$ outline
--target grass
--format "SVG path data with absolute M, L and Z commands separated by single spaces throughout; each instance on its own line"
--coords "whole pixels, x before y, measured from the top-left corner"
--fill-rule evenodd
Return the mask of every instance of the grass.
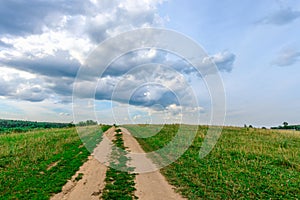
M 206 157 L 202 159 L 199 158 L 199 151 L 208 127 L 200 126 L 194 141 L 187 151 L 175 162 L 161 170 L 169 182 L 176 187 L 178 192 L 189 199 L 299 199 L 300 193 L 300 132 L 282 132 L 273 130 L 251 129 L 229 127 L 225 127 L 217 144 L 211 153 Z M 175 135 L 178 128 L 176 125 L 165 125 L 162 130 L 152 137 L 146 138 L 136 138 L 147 153 L 162 147 L 170 141 Z M 138 126 L 125 126 L 136 136 L 140 134 Z M 148 128 L 149 133 L 155 126 Z M 145 128 L 141 128 L 141 132 L 146 132 Z
M 79 173 L 75 179 L 77 181 L 78 181 L 82 179 L 84 174 L 83 173 Z
M 134 169 L 127 168 L 126 163 L 130 159 L 126 157 L 126 153 L 124 143 L 121 131 L 118 127 L 116 130 L 115 138 L 113 141 L 114 145 L 112 151 L 110 166 L 107 171 L 105 180 L 106 184 L 102 195 L 102 199 L 107 200 L 129 200 L 136 199 L 136 196 L 134 195 L 135 187 L 134 178 L 135 180 L 135 175 L 127 172 Z
M 48 199 L 52 194 L 60 192 L 63 186 L 87 159 L 90 153 L 83 144 L 78 135 L 75 128 L 64 128 L 62 129 L 41 130 L 23 133 L 0 135 L 0 193 L 1 199 Z M 101 139 L 102 132 L 99 126 L 86 128 L 85 141 L 90 148 L 93 148 Z

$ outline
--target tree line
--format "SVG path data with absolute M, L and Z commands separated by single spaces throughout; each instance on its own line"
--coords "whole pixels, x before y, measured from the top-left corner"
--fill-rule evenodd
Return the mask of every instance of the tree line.
M 75 125 L 72 123 L 64 123 L 46 122 L 27 121 L 19 120 L 12 120 L 0 119 L 0 133 L 15 132 L 23 132 L 36 129 L 58 128 L 72 127 Z
M 283 125 L 281 125 L 277 127 L 271 127 L 271 129 L 282 129 L 291 130 L 295 130 L 300 131 L 300 125 L 289 125 L 288 122 L 283 122 Z

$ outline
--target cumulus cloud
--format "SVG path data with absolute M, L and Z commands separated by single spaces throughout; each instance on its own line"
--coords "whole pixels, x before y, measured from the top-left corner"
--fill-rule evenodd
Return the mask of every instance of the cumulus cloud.
M 4 69 L 0 69 L 1 76 L 0 79 L 0 96 L 4 96 L 8 98 L 24 100 L 33 102 L 37 102 L 42 101 L 47 98 L 49 97 L 48 92 L 46 87 L 44 87 L 44 83 L 42 80 L 38 79 L 35 77 L 21 71 L 16 70 L 12 70 L 12 71 L 6 68 Z
M 0 67 L 0 97 L 3 97 L 7 99 L 12 99 L 25 101 L 32 102 L 39 102 L 49 100 L 55 103 L 69 103 L 72 101 L 72 97 L 73 83 L 74 79 L 69 77 L 51 77 L 44 75 L 33 74 L 20 70 L 4 67 Z
M 203 76 L 205 76 L 212 73 L 215 73 L 214 67 L 211 65 L 215 64 L 217 68 L 220 72 L 231 72 L 233 68 L 236 56 L 232 53 L 228 51 L 222 51 L 215 54 L 202 57 L 198 58 L 194 58 L 193 62 L 196 63 L 196 66 L 192 66 L 192 65 L 186 62 L 185 60 L 181 59 L 178 60 L 172 64 L 171 64 L 173 68 L 185 74 L 195 74 Z M 199 68 L 200 69 L 200 74 L 196 71 L 195 67 Z
M 21 36 L 35 34 L 41 34 L 46 26 L 47 27 L 57 28 L 58 22 L 61 16 L 75 15 L 84 14 L 88 8 L 92 4 L 88 1 L 84 1 L 76 0 L 71 2 L 62 0 L 56 1 L 49 1 L 31 0 L 26 1 L 2 1 L 0 8 L 0 34 L 9 35 L 16 35 Z
M 6 43 L 1 40 L 0 41 L 0 50 L 3 49 L 14 47 L 11 45 Z
M 270 14 L 263 18 L 264 19 L 259 20 L 260 23 L 266 24 L 283 25 L 287 24 L 292 22 L 300 17 L 300 11 L 291 9 L 292 8 L 283 8 L 275 12 Z
M 41 58 L 37 58 L 29 55 L 26 57 L 4 60 L 0 61 L 1 64 L 6 66 L 10 66 L 15 68 L 21 70 L 33 73 L 38 74 L 44 75 L 52 77 L 52 76 L 67 77 L 75 77 L 80 66 L 80 64 L 77 60 L 73 59 L 69 53 L 70 52 L 64 51 L 58 51 L 53 55 L 45 56 Z
M 0 34 L 1 46 L 6 45 L 6 47 L 11 46 L 8 50 L 0 52 L 0 59 L 5 60 L 10 58 L 22 60 L 28 57 L 39 58 L 50 56 L 57 56 L 59 52 L 63 52 L 68 51 L 72 58 L 78 60 L 81 64 L 91 50 L 100 42 L 109 37 L 124 31 L 133 29 L 138 27 L 157 26 L 164 20 L 156 13 L 156 6 L 164 1 L 129 1 L 127 2 L 114 0 L 110 1 L 82 1 L 78 0 L 70 2 L 66 1 L 42 1 L 32 0 L 24 2 L 7 1 L 2 3 L 1 8 L 3 11 L 0 19 L 5 20 L 0 22 Z M 8 24 L 6 19 L 10 19 L 10 23 Z M 63 62 L 62 65 L 67 64 Z
M 128 30 L 142 27 L 161 26 L 166 19 L 158 14 L 157 7 L 165 1 L 161 0 L 147 0 L 135 1 L 105 0 L 99 1 L 95 0 L 85 1 L 76 0 L 71 3 L 65 0 L 49 1 L 30 0 L 25 2 L 13 1 L 2 2 L 0 9 L 0 96 L 9 99 L 16 99 L 31 102 L 43 102 L 50 100 L 55 104 L 71 102 L 74 81 L 78 71 L 91 51 L 102 41 L 107 38 Z M 95 93 L 93 97 L 97 100 L 110 100 L 123 104 L 130 104 L 137 107 L 150 109 L 156 112 L 166 111 L 172 115 L 179 115 L 180 110 L 187 112 L 199 112 L 200 108 L 195 103 L 194 95 L 186 77 L 196 71 L 188 63 L 171 59 L 168 53 L 154 48 L 150 48 L 127 53 L 114 61 L 100 77 L 94 72 L 90 73 L 86 79 L 77 80 L 80 89 L 79 98 L 92 98 L 88 94 Z M 235 55 L 227 51 L 223 51 L 201 59 L 198 64 L 205 70 L 204 75 L 209 74 L 209 66 L 211 62 L 215 63 L 220 71 L 231 72 L 235 59 Z M 64 111 L 54 111 L 61 117 L 70 116 Z M 98 88 L 93 87 L 94 81 L 98 81 Z M 106 51 L 114 51 L 113 48 Z
M 135 67 L 143 65 L 150 63 L 158 63 L 165 64 L 167 61 L 167 57 L 166 59 L 167 53 L 163 51 L 162 51 L 152 48 L 148 49 L 143 49 L 135 51 L 129 52 L 127 54 L 123 55 L 112 63 L 107 69 L 104 73 L 103 76 L 108 76 L 106 75 L 113 76 L 118 76 L 126 73 Z
M 290 48 L 285 48 L 281 50 L 277 56 L 272 62 L 273 65 L 284 67 L 285 66 L 289 66 L 294 64 L 300 60 L 300 51 L 298 51 L 294 48 L 292 48 L 288 47 Z
M 183 75 L 174 69 L 157 63 L 149 64 L 148 65 L 135 67 L 126 73 L 118 76 L 104 76 L 99 78 L 97 87 L 96 89 L 93 82 L 86 80 L 79 80 L 76 84 L 76 98 L 94 98 L 97 100 L 109 100 L 115 102 L 137 106 L 150 108 L 156 110 L 164 110 L 171 105 L 190 106 L 199 106 L 196 102 L 196 98 L 190 85 Z
M 62 0 L 58 1 L 46 1 L 30 0 L 25 2 L 11 1 L 1 2 L 0 13 L 0 67 L 4 71 L 12 68 L 36 75 L 40 75 L 39 80 L 44 84 L 40 86 L 50 95 L 37 95 L 43 91 L 34 86 L 14 73 L 9 75 L 13 80 L 13 84 L 1 79 L 1 95 L 19 98 L 31 101 L 41 101 L 48 96 L 58 95 L 70 97 L 72 90 L 72 83 L 80 66 L 84 61 L 86 57 L 97 44 L 106 38 L 127 30 L 154 25 L 158 25 L 164 21 L 156 12 L 157 5 L 164 2 L 160 0 L 154 1 L 124 1 L 112 0 L 96 1 L 98 0 L 84 1 L 76 0 L 71 2 Z M 13 88 L 21 87 L 24 88 L 17 93 Z M 117 66 L 118 70 L 125 66 L 125 63 L 121 66 Z M 3 78 L 5 72 L 0 72 Z M 29 94 L 32 93 L 32 99 L 29 98 Z
M 204 63 L 206 63 L 208 60 L 216 64 L 217 68 L 221 71 L 231 72 L 231 71 L 233 68 L 233 66 L 235 59 L 236 56 L 228 51 L 223 51 L 208 57 L 204 59 Z

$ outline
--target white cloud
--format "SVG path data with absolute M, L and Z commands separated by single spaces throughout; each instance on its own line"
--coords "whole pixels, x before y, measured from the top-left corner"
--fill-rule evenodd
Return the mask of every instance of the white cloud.
M 285 66 L 289 66 L 294 64 L 300 60 L 300 51 L 298 51 L 294 48 L 290 47 L 286 47 L 286 48 L 281 49 L 277 56 L 272 62 L 273 65 L 281 66 L 281 67 Z
M 4 27 L 0 32 L 1 46 L 6 45 L 0 51 L 0 85 L 0 97 L 7 99 L 18 99 L 22 105 L 26 105 L 25 101 L 32 102 L 39 102 L 35 105 L 42 106 L 33 111 L 47 113 L 43 103 L 47 102 L 55 108 L 70 102 L 72 93 L 74 79 L 78 70 L 92 50 L 102 41 L 107 38 L 125 31 L 141 27 L 162 26 L 167 19 L 157 13 L 157 7 L 165 1 L 161 0 L 149 0 L 131 1 L 103 0 L 99 1 L 95 0 L 81 2 L 77 0 L 72 6 L 66 1 L 62 1 L 61 8 L 51 2 L 44 2 L 29 0 L 41 9 L 41 12 L 28 13 L 25 9 L 19 15 L 25 19 L 31 19 L 33 23 L 25 27 L 16 21 L 14 22 L 19 29 L 25 29 L 17 32 L 11 27 Z M 182 75 L 180 70 L 176 71 L 172 67 L 168 69 L 158 65 L 141 70 L 137 67 L 142 64 L 155 63 L 167 63 L 166 53 L 156 49 L 152 48 L 130 53 L 111 65 L 104 76 L 100 78 L 96 94 L 96 100 L 111 100 L 120 104 L 130 103 L 139 109 L 145 109 L 147 113 L 163 118 L 174 116 L 178 119 L 182 117 L 180 111 L 195 113 L 199 112 L 198 107 L 195 103 L 192 90 L 186 78 Z M 234 60 L 234 55 L 228 52 L 222 52 L 207 59 L 215 62 L 223 71 L 230 71 Z M 80 98 L 91 98 L 87 95 L 92 93 L 96 74 L 92 74 L 87 80 L 78 80 L 78 85 L 81 89 Z M 69 117 L 69 110 L 65 111 L 60 109 L 51 112 L 51 116 Z M 140 119 L 144 119 L 142 114 L 137 114 Z M 19 6 L 16 10 L 23 10 Z M 18 17 L 18 11 L 16 13 L 14 17 Z M 129 119 L 127 115 L 121 117 Z M 25 2 L 23 6 L 30 5 Z
M 271 13 L 259 21 L 260 23 L 269 24 L 280 25 L 284 25 L 292 22 L 295 20 L 300 17 L 300 11 L 298 10 L 294 10 L 290 8 L 283 8 L 279 10 L 278 10 L 275 12 Z
M 234 54 L 229 52 L 230 51 L 222 51 L 208 57 L 205 57 L 203 60 L 203 64 L 206 65 L 204 64 L 210 65 L 211 62 L 215 63 L 217 67 L 220 71 L 224 71 L 229 72 L 232 70 L 235 59 L 235 55 Z

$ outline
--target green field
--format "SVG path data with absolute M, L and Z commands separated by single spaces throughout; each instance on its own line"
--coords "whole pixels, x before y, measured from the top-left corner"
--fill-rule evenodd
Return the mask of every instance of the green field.
M 57 193 L 61 191 L 62 187 L 75 173 L 86 160 L 90 153 L 85 147 L 79 137 L 75 128 L 64 128 L 58 129 L 41 130 L 23 133 L 17 133 L 0 135 L 0 199 L 48 199 L 53 193 Z M 84 140 L 89 148 L 92 148 L 101 141 L 102 131 L 99 126 L 90 127 L 81 127 L 86 133 L 83 137 L 90 138 Z
M 199 151 L 206 133 L 207 127 L 203 126 L 199 126 L 198 132 L 193 143 L 180 159 L 160 171 L 166 176 L 168 181 L 176 187 L 178 192 L 190 199 L 300 199 L 300 132 L 286 131 L 281 131 L 243 128 L 225 127 L 217 144 L 211 153 L 203 159 L 199 159 Z M 146 152 L 148 152 L 159 149 L 172 140 L 176 133 L 179 125 L 166 125 L 155 135 L 146 139 L 144 135 L 151 135 L 161 127 L 153 125 L 146 128 L 142 126 L 129 126 L 125 126 L 137 137 L 143 137 L 145 138 L 136 138 Z M 186 134 L 189 134 L 189 129 L 195 129 L 186 125 Z
M 300 131 L 286 131 L 245 128 L 225 127 L 219 140 L 212 152 L 206 158 L 199 159 L 199 151 L 207 130 L 207 126 L 191 126 L 183 125 L 183 134 L 191 134 L 192 131 L 197 130 L 197 134 L 192 144 L 184 154 L 175 162 L 160 170 L 169 182 L 176 187 L 178 192 L 189 199 L 300 199 Z M 0 134 L 0 199 L 48 199 L 52 194 L 60 192 L 62 187 L 75 173 L 91 153 L 86 148 L 91 150 L 101 141 L 102 131 L 108 130 L 109 126 L 103 126 L 101 131 L 100 126 L 90 126 L 86 127 L 77 127 L 81 129 L 80 139 L 75 128 L 47 129 L 22 133 Z M 172 140 L 177 133 L 178 125 L 170 125 L 160 126 L 156 125 L 146 126 L 129 125 L 125 127 L 131 131 L 146 152 L 160 149 Z M 133 193 L 133 176 L 112 169 L 108 172 L 106 182 L 108 183 L 102 196 L 109 200 L 112 191 L 118 191 L 113 196 L 127 194 L 129 200 Z M 123 154 L 117 153 L 121 165 L 127 162 Z M 114 143 L 118 146 L 123 148 L 123 142 L 117 137 Z M 82 141 L 86 142 L 84 146 Z M 166 157 L 169 155 L 160 155 Z

